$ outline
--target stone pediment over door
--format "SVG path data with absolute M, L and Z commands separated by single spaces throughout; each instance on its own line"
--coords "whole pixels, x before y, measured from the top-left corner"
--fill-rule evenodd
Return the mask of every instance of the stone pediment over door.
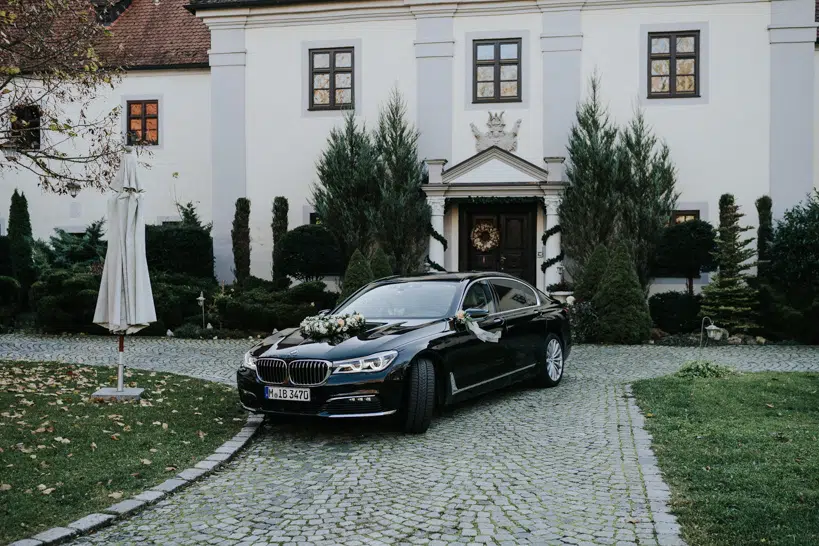
M 442 177 L 442 182 L 449 185 L 468 184 L 545 184 L 547 180 L 547 171 L 503 149 L 493 146 L 444 171 Z

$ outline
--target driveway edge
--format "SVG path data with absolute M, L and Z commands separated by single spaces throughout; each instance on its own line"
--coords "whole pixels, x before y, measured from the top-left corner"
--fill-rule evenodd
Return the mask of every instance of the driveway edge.
M 9 546 L 45 546 L 59 544 L 69 539 L 73 539 L 108 526 L 126 517 L 130 517 L 145 508 L 181 490 L 221 467 L 230 460 L 250 441 L 262 424 L 264 416 L 260 414 L 250 414 L 244 427 L 232 438 L 221 445 L 209 456 L 191 467 L 180 472 L 174 477 L 130 498 L 110 506 L 99 513 L 93 513 L 68 524 L 64 527 L 54 527 L 31 537 L 12 542 Z
M 687 546 L 680 535 L 680 527 L 675 516 L 669 512 L 670 490 L 665 482 L 657 464 L 657 460 L 651 447 L 652 437 L 645 428 L 645 418 L 634 397 L 631 385 L 624 386 L 631 421 L 632 435 L 635 445 L 639 465 L 644 483 L 646 496 L 649 502 L 654 530 L 659 546 Z

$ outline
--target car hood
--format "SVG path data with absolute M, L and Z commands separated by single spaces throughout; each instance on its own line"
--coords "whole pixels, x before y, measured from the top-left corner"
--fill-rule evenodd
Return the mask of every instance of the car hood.
M 254 357 L 294 359 L 318 359 L 335 361 L 361 357 L 380 352 L 396 349 L 419 338 L 442 332 L 448 327 L 446 319 L 406 319 L 402 320 L 386 319 L 369 319 L 360 334 L 339 339 L 328 340 L 322 339 L 318 340 L 303 336 L 298 328 L 291 328 L 276 333 L 263 340 L 250 351 Z

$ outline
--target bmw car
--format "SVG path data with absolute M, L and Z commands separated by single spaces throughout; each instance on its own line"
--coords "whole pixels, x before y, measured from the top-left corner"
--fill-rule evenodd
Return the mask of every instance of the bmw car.
M 327 318 L 357 314 L 363 316 L 365 324 L 354 333 L 334 339 L 305 335 L 300 327 L 276 332 L 247 351 L 237 374 L 238 393 L 243 406 L 252 413 L 309 415 L 327 418 L 349 418 L 394 416 L 406 432 L 423 433 L 429 428 L 435 409 L 524 380 L 545 388 L 559 385 L 572 345 L 567 311 L 561 303 L 519 279 L 503 273 L 482 272 L 478 273 L 445 273 L 408 277 L 391 277 L 370 283 L 345 299 L 335 309 L 319 313 Z

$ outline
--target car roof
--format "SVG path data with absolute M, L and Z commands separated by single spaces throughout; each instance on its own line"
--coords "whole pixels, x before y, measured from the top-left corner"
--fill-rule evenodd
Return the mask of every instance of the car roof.
M 447 281 L 458 282 L 491 277 L 504 277 L 516 280 L 520 279 L 504 272 L 484 271 L 471 271 L 469 272 L 444 272 L 423 274 L 406 276 L 396 276 L 377 279 L 375 283 L 395 283 L 425 281 Z

